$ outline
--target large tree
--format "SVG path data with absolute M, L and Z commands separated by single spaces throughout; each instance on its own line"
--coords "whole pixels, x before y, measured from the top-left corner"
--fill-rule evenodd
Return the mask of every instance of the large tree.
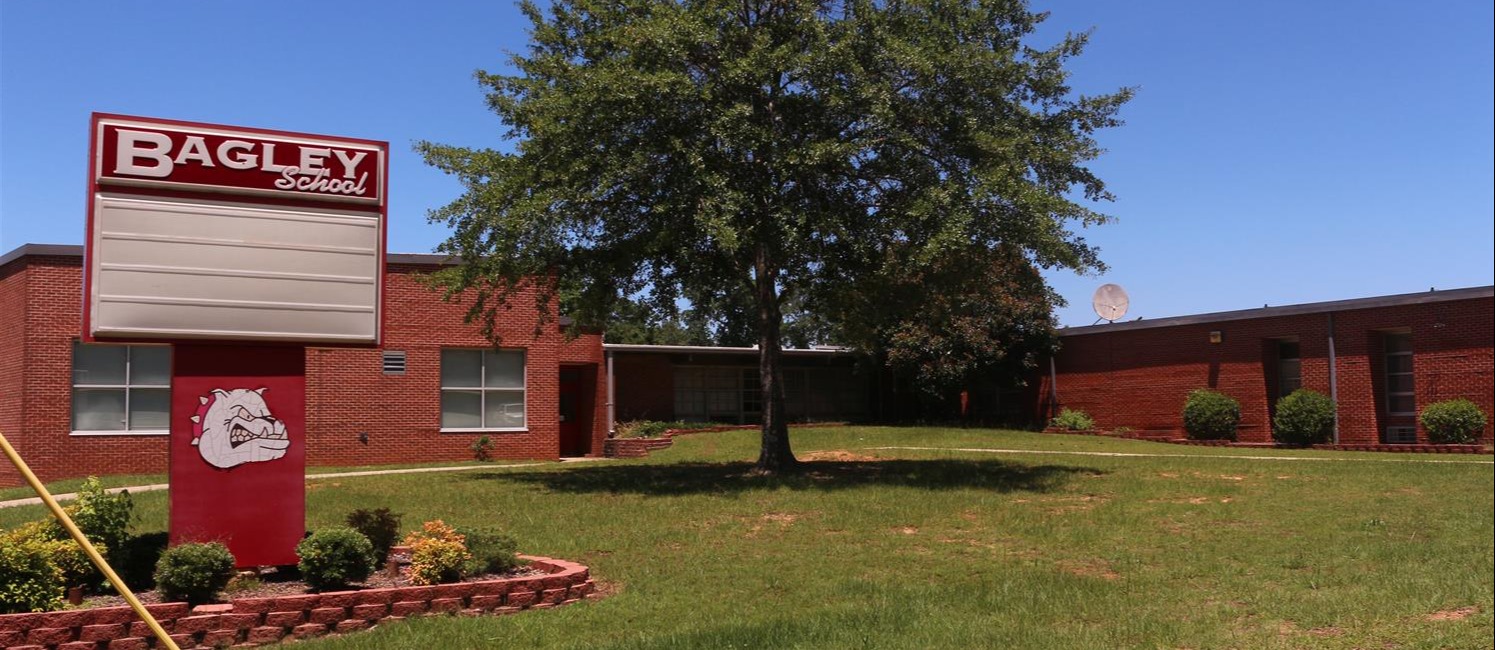
M 1037 265 L 1086 271 L 1098 267 L 1096 252 L 1072 228 L 1108 220 L 1088 205 L 1111 197 L 1086 164 L 1100 154 L 1094 131 L 1119 124 L 1116 113 L 1131 91 L 1086 97 L 1068 88 L 1065 62 L 1082 51 L 1087 35 L 1075 33 L 1044 49 L 1027 43 L 1044 17 L 1019 0 L 555 0 L 547 6 L 520 4 L 532 24 L 528 50 L 511 56 L 512 71 L 477 73 L 513 147 L 508 151 L 419 143 L 428 162 L 460 178 L 466 193 L 431 216 L 455 228 L 441 248 L 464 262 L 441 276 L 450 291 L 475 295 L 474 317 L 490 315 L 538 277 L 541 304 L 565 294 L 567 314 L 581 325 L 604 323 L 620 297 L 639 298 L 664 314 L 686 299 L 697 305 L 748 297 L 758 343 L 763 401 L 760 471 L 779 471 L 795 466 L 785 421 L 780 352 L 785 305 L 818 287 L 833 287 L 881 271 L 894 247 L 925 263 L 953 251 L 1010 247 Z

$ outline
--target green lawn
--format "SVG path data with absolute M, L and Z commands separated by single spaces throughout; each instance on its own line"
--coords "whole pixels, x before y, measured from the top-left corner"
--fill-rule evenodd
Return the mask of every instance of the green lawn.
M 498 523 L 513 533 L 524 551 L 588 563 L 609 597 L 569 607 L 498 618 L 433 618 L 383 626 L 372 632 L 298 645 L 305 648 L 422 648 L 539 647 L 614 648 L 1492 648 L 1492 593 L 1495 589 L 1495 485 L 1490 457 L 1259 451 L 1189 447 L 1100 438 L 957 429 L 846 428 L 795 430 L 796 451 L 802 456 L 842 458 L 810 463 L 806 475 L 781 480 L 747 476 L 757 449 L 755 432 L 725 432 L 680 438 L 674 447 L 644 460 L 396 476 L 314 480 L 308 494 L 312 526 L 332 524 L 351 508 L 388 506 L 405 514 L 406 527 L 437 516 L 458 524 Z M 141 530 L 164 528 L 164 492 L 137 495 Z M 1174 455 L 1170 458 L 988 453 L 951 450 L 960 447 Z M 0 510 L 0 526 L 43 515 L 38 507 Z M 1344 459 L 1340 462 L 1240 459 L 1241 455 Z M 930 450 L 872 450 L 892 446 L 934 447 Z M 1477 463 L 1383 462 L 1409 460 L 1473 461 Z

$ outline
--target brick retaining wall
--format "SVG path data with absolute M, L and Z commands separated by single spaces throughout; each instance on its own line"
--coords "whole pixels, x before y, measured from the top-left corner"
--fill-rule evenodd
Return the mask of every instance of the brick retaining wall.
M 146 607 L 181 648 L 216 648 L 259 645 L 366 629 L 378 623 L 432 614 L 498 615 L 570 604 L 587 597 L 596 590 L 586 565 L 543 557 L 519 556 L 530 561 L 530 567 L 550 572 L 543 576 L 424 586 L 384 588 L 277 597 L 234 599 L 229 602 L 189 608 L 186 603 L 151 604 Z M 0 615 L 0 650 L 140 650 L 157 646 L 146 624 L 127 606 Z

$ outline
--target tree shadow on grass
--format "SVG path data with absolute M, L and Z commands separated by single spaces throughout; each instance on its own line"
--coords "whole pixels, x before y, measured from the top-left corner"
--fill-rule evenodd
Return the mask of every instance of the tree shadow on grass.
M 1045 492 L 1055 490 L 1075 475 L 1099 476 L 1107 472 L 1089 468 L 1054 465 L 1029 465 L 1001 460 L 891 459 L 862 462 L 811 461 L 801 463 L 801 472 L 782 475 L 764 476 L 753 474 L 754 465 L 748 462 L 615 465 L 592 465 L 553 471 L 503 472 L 472 472 L 452 476 L 456 481 L 501 481 L 534 484 L 553 491 L 572 493 L 625 493 L 658 496 L 701 494 L 735 495 L 745 492 L 778 489 L 833 491 L 871 486 L 895 486 L 934 490 L 973 489 L 1000 492 Z

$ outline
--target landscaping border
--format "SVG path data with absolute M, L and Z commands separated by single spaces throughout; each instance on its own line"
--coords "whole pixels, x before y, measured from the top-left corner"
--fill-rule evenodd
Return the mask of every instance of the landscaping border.
M 1044 429 L 1044 433 L 1075 435 L 1087 435 L 1148 441 L 1193 446 L 1281 449 L 1302 449 L 1404 453 L 1482 454 L 1486 455 L 1495 454 L 1495 450 L 1480 444 L 1319 444 L 1307 447 L 1277 443 L 1259 443 L 1224 440 L 1197 440 L 1180 437 L 1175 433 L 1154 431 L 1119 432 L 1100 430 L 1073 431 L 1051 427 Z
M 760 425 L 725 425 L 709 427 L 686 429 L 669 429 L 663 432 L 659 438 L 609 438 L 604 441 L 603 456 L 610 458 L 636 458 L 648 456 L 650 452 L 672 446 L 674 436 L 738 430 L 752 430 L 760 428 Z M 847 422 L 824 422 L 818 423 L 792 424 L 792 428 L 816 428 L 848 426 Z
M 399 621 L 409 617 L 440 614 L 467 615 L 500 615 L 572 604 L 596 592 L 587 566 L 563 560 L 521 555 L 532 568 L 546 571 L 548 575 L 423 586 L 410 586 L 273 597 L 234 599 L 226 603 L 190 607 L 185 603 L 150 604 L 146 607 L 181 648 L 217 648 L 264 645 L 290 639 L 299 639 L 363 630 L 381 622 Z M 140 650 L 156 647 L 154 636 L 127 605 L 101 608 L 0 615 L 0 648 L 15 650 Z

